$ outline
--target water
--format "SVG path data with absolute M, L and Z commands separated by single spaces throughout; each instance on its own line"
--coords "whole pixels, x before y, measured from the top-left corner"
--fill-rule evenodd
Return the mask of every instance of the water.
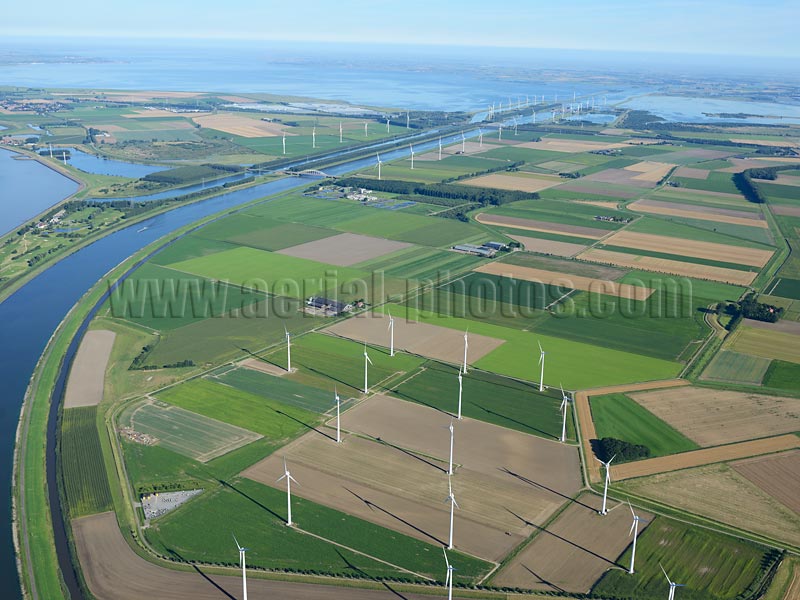
M 584 113 L 577 115 L 572 115 L 565 118 L 568 121 L 585 121 L 598 124 L 605 124 L 613 122 L 616 119 L 616 115 L 612 114 L 588 113 Z
M 0 234 L 6 233 L 29 221 L 36 215 L 75 192 L 78 188 L 78 184 L 35 160 L 17 160 L 13 158 L 19 154 L 0 148 L 0 212 Z
M 734 122 L 767 124 L 776 123 L 800 123 L 800 104 L 784 104 L 738 100 L 657 95 L 646 95 L 629 99 L 621 103 L 621 107 L 648 111 L 670 121 L 709 122 Z M 706 113 L 715 114 L 724 113 L 737 114 L 764 115 L 760 117 L 748 117 L 743 119 L 710 116 Z
M 126 201 L 144 202 L 174 197 L 198 191 L 206 190 L 223 185 L 225 183 L 238 181 L 247 177 L 252 176 L 248 173 L 239 173 L 234 175 L 223 177 L 212 181 L 199 183 L 172 189 L 171 190 L 145 195 L 129 197 L 99 198 L 95 198 L 92 200 L 103 201 L 117 201 L 121 200 Z M 135 167 L 140 165 L 130 165 Z
M 66 148 L 70 153 L 68 160 L 70 165 L 85 172 L 95 174 L 125 177 L 138 179 L 152 173 L 164 170 L 170 167 L 150 165 L 137 164 L 99 157 L 74 148 Z M 54 152 L 61 149 L 53 148 Z

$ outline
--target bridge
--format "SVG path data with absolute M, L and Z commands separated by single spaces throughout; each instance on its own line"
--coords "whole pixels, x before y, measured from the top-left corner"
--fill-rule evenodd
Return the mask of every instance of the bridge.
M 300 171 L 286 170 L 282 171 L 285 173 L 291 175 L 303 177 L 309 177 L 332 178 L 336 178 L 336 176 L 330 175 L 320 170 L 316 169 L 306 169 Z

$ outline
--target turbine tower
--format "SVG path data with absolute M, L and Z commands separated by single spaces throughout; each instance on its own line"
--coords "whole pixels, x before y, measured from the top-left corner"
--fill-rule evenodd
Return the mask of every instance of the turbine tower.
M 451 476 L 448 476 L 448 485 L 449 493 L 444 502 L 450 504 L 450 521 L 449 538 L 448 549 L 453 549 L 454 547 L 453 541 L 454 519 L 454 509 L 460 508 L 457 503 L 452 488 Z
M 514 134 L 515 136 L 518 135 L 518 123 L 516 118 L 515 116 L 513 120 L 514 126 Z
M 502 139 L 502 125 L 500 125 L 498 129 L 498 141 L 501 141 Z
M 394 357 L 394 319 L 389 312 L 389 323 L 388 328 L 390 336 L 390 356 Z
M 465 154 L 465 138 L 463 130 L 461 133 L 462 143 L 462 154 Z
M 569 397 L 564 390 L 563 385 L 561 385 L 562 401 L 560 409 L 562 412 L 562 427 L 561 442 L 565 444 L 566 438 L 566 430 L 567 416 L 569 401 Z
M 540 367 L 540 378 L 539 391 L 542 392 L 544 391 L 544 382 L 543 384 L 544 376 L 544 370 L 545 356 L 546 354 L 539 342 L 537 342 L 539 346 L 540 352 L 540 357 L 538 363 Z
M 468 333 L 469 332 L 465 331 L 464 336 L 464 356 L 462 369 L 461 373 L 466 374 L 467 372 L 467 366 L 468 344 Z
M 287 522 L 287 526 L 293 526 L 291 507 L 291 481 L 298 483 L 293 477 L 290 473 L 286 462 L 286 458 L 284 456 L 284 474 L 275 483 L 282 481 L 280 480 L 286 479 L 287 487 L 287 513 L 288 517 Z
M 291 373 L 292 370 L 291 365 L 291 335 L 288 330 L 284 325 L 285 332 L 285 336 L 287 345 L 287 372 Z
M 409 113 L 407 110 L 406 117 L 406 128 L 409 129 L 410 129 L 410 118 Z
M 454 427 L 452 419 L 448 428 L 450 435 L 450 444 L 449 461 L 448 476 L 453 476 L 453 460 L 454 438 Z
M 381 168 L 382 162 L 378 153 L 376 153 L 377 158 L 378 178 L 379 182 L 381 179 Z
M 386 128 L 387 134 L 390 133 L 390 120 L 387 116 L 386 121 Z
M 315 126 L 313 127 L 312 128 L 312 148 L 316 149 L 316 130 Z
M 595 457 L 596 460 L 602 464 L 605 468 L 604 491 L 602 508 L 599 514 L 603 515 L 607 515 L 607 496 L 608 486 L 610 482 L 610 464 L 614 459 L 616 455 L 614 455 L 609 461 L 605 462 Z
M 463 379 L 462 374 L 459 370 L 458 377 L 459 390 L 458 401 L 458 412 L 457 416 L 458 420 L 462 420 L 462 401 L 463 383 Z
M 340 398 L 337 390 L 335 387 L 334 393 L 335 393 L 337 424 L 337 429 L 336 442 L 341 443 L 340 415 Z
M 364 387 L 363 391 L 365 395 L 368 391 L 368 365 L 372 365 L 372 362 L 368 355 L 367 351 L 366 342 L 364 344 L 364 360 L 365 358 L 364 367 Z
M 438 160 L 442 160 L 442 139 L 440 136 L 438 146 Z
M 285 156 L 286 152 L 286 134 L 284 131 L 282 137 L 282 143 L 283 153 Z
M 364 133 L 365 137 L 368 137 L 368 123 L 366 120 L 364 123 Z
M 483 138 L 483 134 L 481 129 L 479 129 L 479 147 L 482 148 Z
M 343 132 L 342 123 L 340 120 L 339 127 L 339 143 L 342 143 L 343 141 Z
M 415 153 L 414 152 L 413 145 L 409 144 L 411 161 L 411 170 L 415 169 L 414 168 L 414 157 Z
M 660 562 L 659 565 L 667 580 L 669 584 L 669 593 L 668 600 L 674 600 L 675 594 L 675 589 L 678 587 L 684 587 L 686 584 L 679 584 L 671 581 L 669 577 Z
M 452 600 L 453 588 L 453 571 L 456 570 L 449 562 L 447 557 L 446 550 L 443 548 L 444 555 L 447 568 L 447 571 L 445 585 L 448 589 L 448 600 Z
M 634 570 L 636 547 L 638 532 L 638 527 L 640 522 L 646 523 L 647 521 L 637 516 L 634 511 L 629 500 L 628 502 L 633 520 L 628 536 L 633 535 L 632 553 L 629 571 L 629 574 L 634 574 Z
M 243 547 L 239 545 L 238 541 L 235 535 L 232 534 L 237 547 L 239 552 L 239 559 L 242 572 L 243 600 L 247 600 L 248 596 L 247 592 L 246 569 L 246 558 L 245 556 L 248 549 Z

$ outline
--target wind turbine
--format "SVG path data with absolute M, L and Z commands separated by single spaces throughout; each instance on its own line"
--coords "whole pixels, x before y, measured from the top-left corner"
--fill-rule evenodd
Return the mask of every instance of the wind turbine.
M 287 526 L 293 526 L 291 507 L 291 482 L 293 481 L 299 484 L 290 473 L 286 462 L 286 458 L 284 456 L 284 474 L 280 478 L 276 480 L 276 483 L 282 481 L 280 480 L 286 479 L 287 487 L 287 513 L 288 517 L 287 522 Z
M 438 160 L 442 160 L 442 139 L 440 136 L 438 146 Z
M 368 390 L 368 365 L 372 365 L 372 362 L 368 355 L 367 351 L 366 342 L 364 344 L 364 360 L 365 358 L 364 367 L 364 394 L 367 394 Z
M 287 345 L 287 372 L 291 372 L 291 335 L 288 330 L 284 325 L 285 332 L 285 336 Z
M 479 147 L 482 148 L 483 136 L 482 131 L 483 130 L 479 129 Z
M 450 504 L 450 519 L 449 540 L 448 549 L 454 549 L 453 540 L 454 518 L 454 508 L 460 508 L 457 503 L 453 492 L 452 487 L 451 477 L 448 475 L 448 485 L 449 493 L 447 497 L 444 502 Z
M 462 401 L 463 383 L 463 379 L 462 374 L 459 370 L 458 377 L 459 388 L 458 403 L 458 412 L 457 416 L 458 420 L 462 420 Z
M 312 129 L 312 148 L 316 149 L 316 130 L 315 125 Z
M 343 141 L 343 132 L 342 123 L 340 120 L 339 127 L 339 143 L 342 143 Z
M 335 386 L 334 392 L 336 405 L 337 428 L 336 441 L 337 443 L 341 443 L 340 415 L 340 397 Z
M 569 397 L 564 391 L 563 385 L 561 385 L 562 397 L 562 401 L 560 409 L 563 413 L 562 428 L 561 441 L 563 444 L 566 440 L 566 428 L 567 416 L 569 401 Z
M 248 549 L 243 547 L 239 545 L 238 541 L 235 535 L 232 534 L 237 547 L 239 552 L 239 559 L 242 570 L 243 599 L 243 600 L 247 600 L 248 596 L 247 592 L 246 569 L 246 560 L 245 556 Z
M 500 125 L 498 129 L 498 141 L 501 141 L 502 139 L 502 125 Z
M 605 475 L 604 484 L 604 489 L 602 509 L 599 514 L 603 515 L 607 515 L 607 496 L 608 486 L 610 482 L 610 464 L 614 459 L 616 455 L 614 455 L 609 461 L 605 462 L 595 457 L 595 459 L 603 465 L 604 465 L 606 471 Z
M 452 419 L 448 428 L 450 435 L 450 446 L 449 461 L 448 476 L 453 476 L 453 460 L 454 438 L 454 427 Z
M 453 571 L 456 570 L 449 562 L 447 557 L 446 550 L 443 548 L 444 555 L 447 567 L 447 573 L 446 578 L 445 585 L 448 589 L 448 600 L 452 600 L 453 588 Z
M 544 391 L 544 385 L 543 381 L 544 377 L 544 370 L 545 356 L 546 354 L 541 345 L 537 340 L 540 351 L 540 357 L 538 363 L 541 368 L 540 373 L 540 378 L 539 391 L 542 392 Z
M 414 168 L 414 156 L 415 154 L 413 149 L 413 145 L 409 144 L 411 161 L 411 170 L 415 169 Z
M 364 123 L 364 133 L 365 137 L 368 137 L 368 123 L 366 120 Z
M 516 117 L 513 119 L 514 127 L 514 134 L 515 136 L 518 135 L 518 123 Z
M 634 568 L 636 547 L 636 543 L 638 534 L 638 530 L 639 522 L 648 522 L 636 515 L 631 505 L 630 501 L 628 501 L 629 506 L 633 519 L 633 521 L 629 533 L 629 537 L 632 533 L 633 537 L 632 554 L 629 571 L 629 574 L 634 574 Z
M 378 153 L 376 153 L 377 158 L 378 178 L 379 182 L 381 179 L 381 168 L 382 162 Z
M 387 133 L 390 133 L 390 120 L 387 116 L 386 121 L 386 129 Z
M 465 137 L 463 131 L 461 132 L 462 142 L 462 154 L 466 153 L 465 152 Z
M 284 132 L 283 131 L 282 140 L 283 153 L 285 156 L 286 152 L 286 133 Z
M 468 343 L 468 333 L 469 332 L 465 331 L 464 336 L 464 357 L 462 369 L 462 374 L 467 374 L 467 365 Z
M 409 129 L 410 129 L 410 118 L 409 113 L 407 110 L 406 117 L 406 128 Z
M 388 328 L 390 335 L 390 356 L 394 357 L 394 319 L 389 312 L 389 323 Z
M 668 600 L 674 600 L 675 594 L 675 589 L 678 587 L 684 587 L 686 584 L 679 584 L 671 581 L 666 572 L 660 562 L 659 565 L 667 580 L 670 586 Z

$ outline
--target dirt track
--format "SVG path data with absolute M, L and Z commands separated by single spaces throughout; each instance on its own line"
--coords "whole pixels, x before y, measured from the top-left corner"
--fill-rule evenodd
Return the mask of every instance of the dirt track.
M 64 408 L 71 408 L 97 405 L 103 400 L 104 382 L 106 368 L 115 339 L 115 333 L 107 330 L 92 330 L 86 332 L 77 352 L 74 362 L 70 371 L 64 399 Z
M 206 575 L 199 569 L 194 572 L 174 571 L 149 563 L 134 553 L 121 534 L 113 511 L 73 520 L 72 524 L 79 558 L 89 588 L 98 600 L 220 600 L 241 598 L 241 579 L 237 576 Z M 263 580 L 248 577 L 248 592 L 252 598 L 273 598 L 285 600 L 386 600 L 399 597 L 396 593 L 386 590 L 365 590 L 350 588 Z M 402 594 L 410 600 L 427 600 L 430 595 Z
M 783 435 L 781 436 L 704 449 L 617 465 L 611 467 L 612 479 L 616 481 L 701 466 L 716 463 L 740 459 L 794 449 L 800 447 L 800 437 L 793 435 Z

